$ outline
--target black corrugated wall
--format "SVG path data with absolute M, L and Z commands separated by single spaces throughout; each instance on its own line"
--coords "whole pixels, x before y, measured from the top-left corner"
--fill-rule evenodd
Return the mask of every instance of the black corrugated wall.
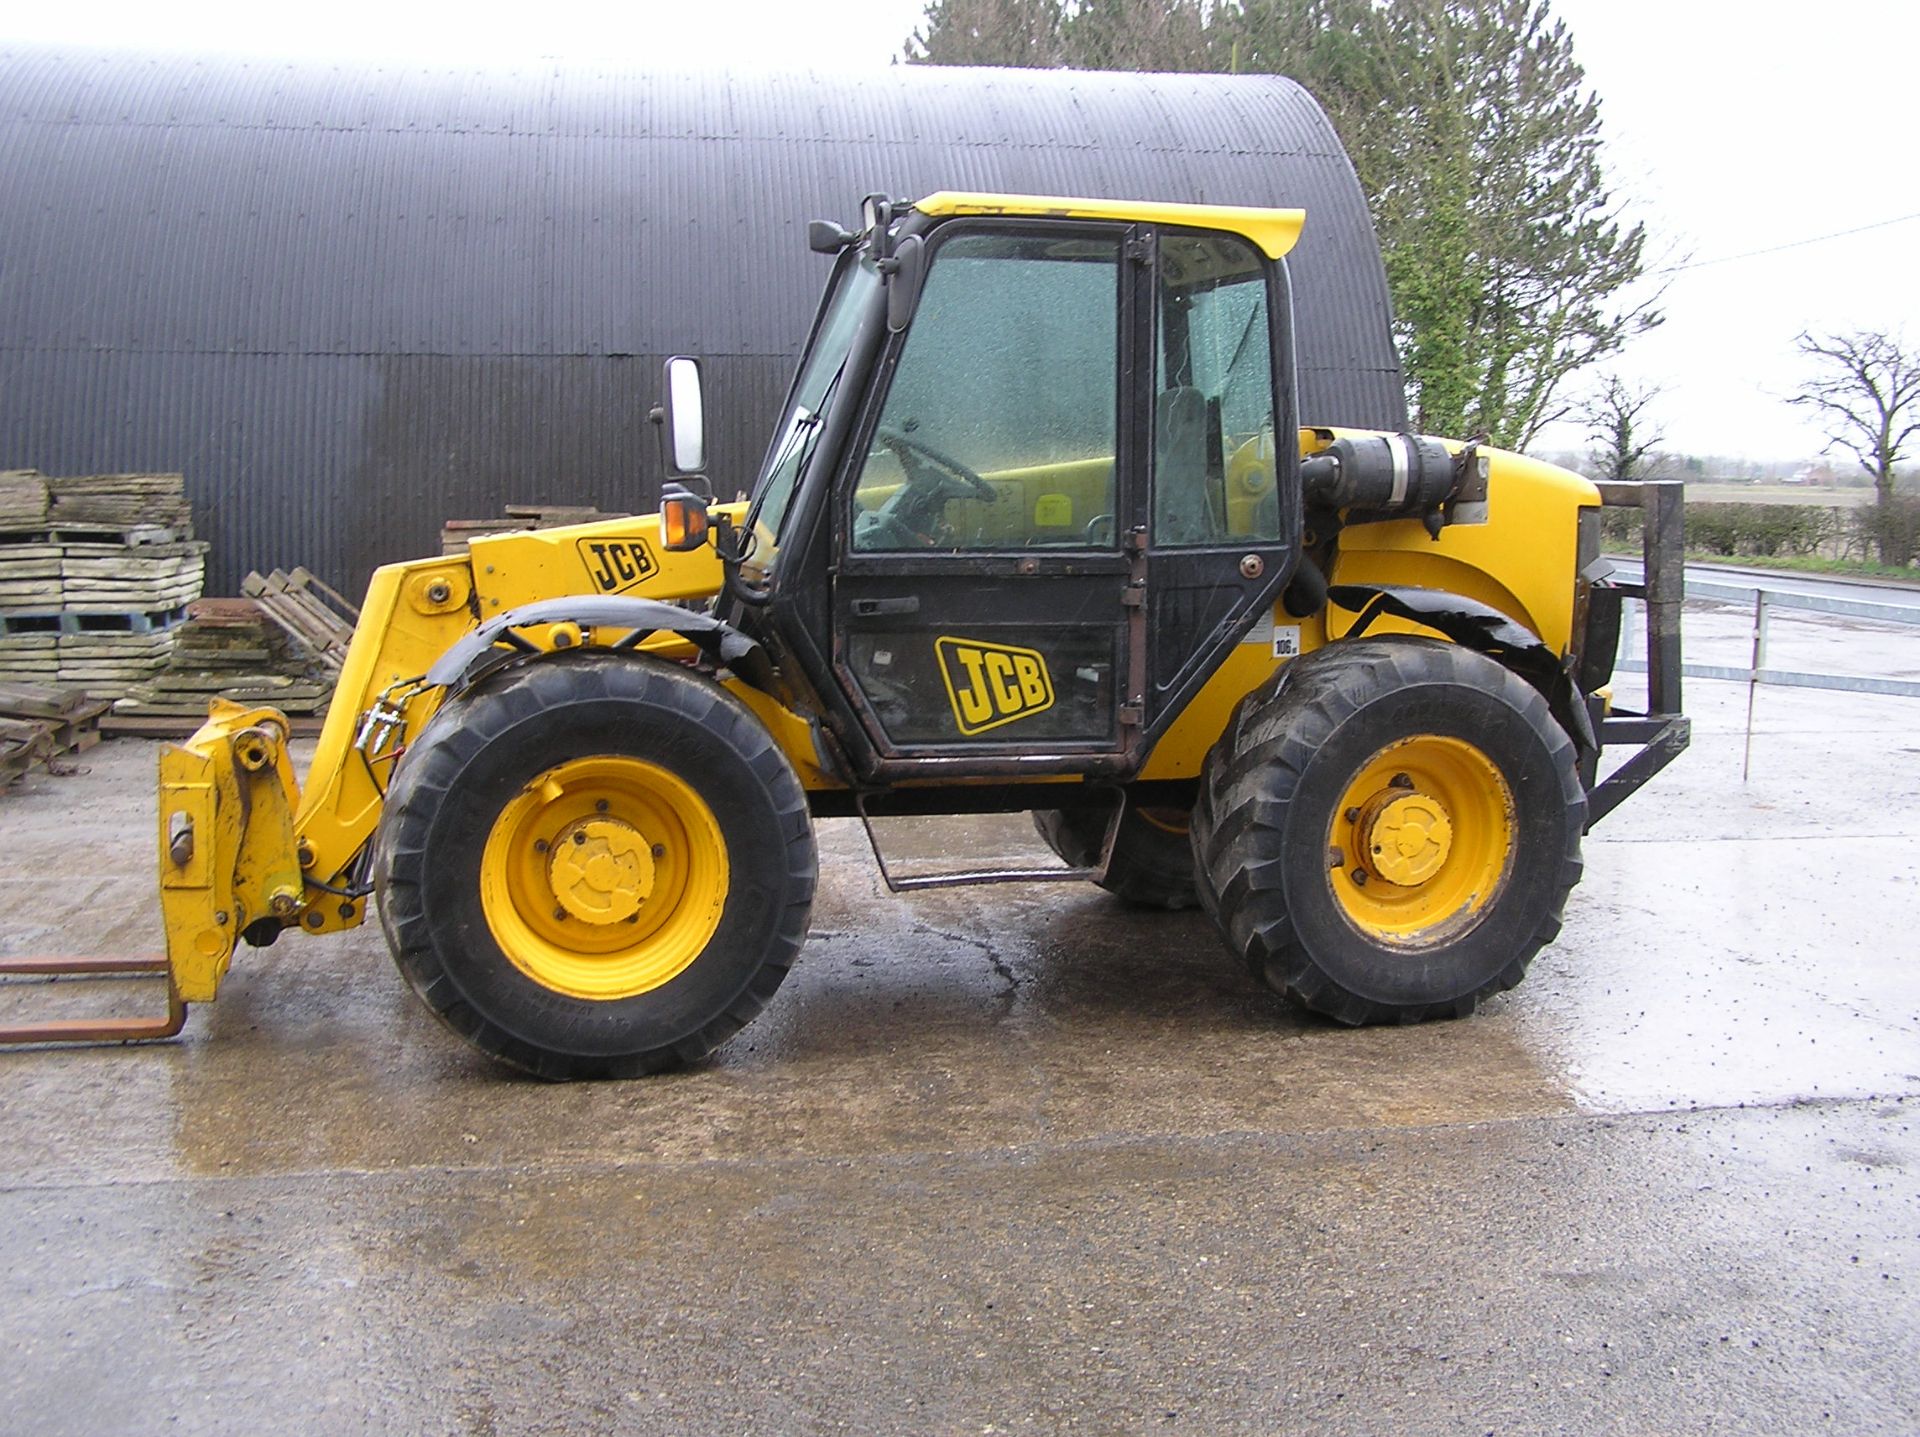
M 442 518 L 486 516 L 517 500 L 639 508 L 656 496 L 659 464 L 647 413 L 665 354 L 698 353 L 707 360 L 715 483 L 743 485 L 758 461 L 828 266 L 804 246 L 807 220 L 852 220 L 865 192 L 913 196 L 948 187 L 1305 207 L 1309 223 L 1293 259 L 1303 416 L 1316 422 L 1402 428 L 1406 411 L 1380 262 L 1363 199 L 1337 140 L 1312 98 L 1286 79 L 900 67 L 857 76 L 652 73 L 545 64 L 506 72 L 12 49 L 0 50 L 0 465 L 59 473 L 183 470 L 212 551 L 210 591 L 232 591 L 246 569 L 301 564 L 356 589 L 377 563 L 434 551 Z

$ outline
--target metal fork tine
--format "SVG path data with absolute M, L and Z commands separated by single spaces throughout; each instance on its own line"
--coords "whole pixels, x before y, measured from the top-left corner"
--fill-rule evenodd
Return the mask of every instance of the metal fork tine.
M 164 1017 L 137 1019 L 57 1019 L 28 1024 L 0 1025 L 0 1046 L 69 1043 L 109 1043 L 151 1041 L 172 1037 L 181 1031 L 188 1009 L 169 980 L 167 1013 Z M 0 957 L 0 978 L 15 976 L 149 977 L 168 974 L 166 958 L 121 959 L 96 957 L 62 958 Z
M 167 960 L 163 957 L 128 959 L 104 957 L 45 958 L 31 957 L 0 957 L 0 977 L 15 975 L 126 976 L 161 974 L 167 972 Z

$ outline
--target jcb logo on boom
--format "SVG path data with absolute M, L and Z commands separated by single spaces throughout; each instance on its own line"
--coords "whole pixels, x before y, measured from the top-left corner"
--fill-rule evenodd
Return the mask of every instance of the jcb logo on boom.
M 635 586 L 651 576 L 657 570 L 657 562 L 648 546 L 642 540 L 593 540 L 581 539 L 577 546 L 590 577 L 601 593 L 611 593 Z
M 955 637 L 938 637 L 935 645 L 958 728 L 963 735 L 971 736 L 1052 707 L 1055 694 L 1042 655 L 1035 650 Z

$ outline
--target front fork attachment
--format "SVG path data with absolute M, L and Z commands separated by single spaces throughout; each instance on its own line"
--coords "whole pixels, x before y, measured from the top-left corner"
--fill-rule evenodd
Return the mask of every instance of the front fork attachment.
M 148 958 L 0 958 L 0 978 L 29 976 L 166 977 L 169 992 L 165 1017 L 136 1019 L 62 1019 L 0 1026 L 0 1045 L 150 1041 L 172 1037 L 182 1029 L 188 1004 L 213 1000 L 242 931 L 256 921 L 295 922 L 305 890 L 292 823 L 298 791 L 287 749 L 289 725 L 278 711 L 215 700 L 206 724 L 185 744 L 167 746 L 160 757 L 159 876 L 167 956 Z

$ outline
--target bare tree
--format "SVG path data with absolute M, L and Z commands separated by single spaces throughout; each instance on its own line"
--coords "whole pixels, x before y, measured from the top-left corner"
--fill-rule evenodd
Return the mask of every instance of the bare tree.
M 1801 353 L 1817 362 L 1819 373 L 1804 384 L 1790 402 L 1814 411 L 1827 431 L 1829 446 L 1847 449 L 1874 478 L 1877 493 L 1882 503 L 1891 499 L 1895 465 L 1905 456 L 1906 446 L 1920 431 L 1920 356 L 1910 353 L 1898 337 L 1882 332 L 1863 331 L 1844 335 L 1817 336 L 1803 332 L 1795 342 Z
M 1623 481 L 1649 477 L 1649 471 L 1658 465 L 1653 453 L 1664 440 L 1664 432 L 1650 421 L 1646 412 L 1665 391 L 1659 386 L 1633 387 L 1616 375 L 1605 376 L 1596 392 L 1580 407 L 1579 416 L 1588 426 L 1588 437 L 1593 446 L 1588 458 L 1601 479 Z

